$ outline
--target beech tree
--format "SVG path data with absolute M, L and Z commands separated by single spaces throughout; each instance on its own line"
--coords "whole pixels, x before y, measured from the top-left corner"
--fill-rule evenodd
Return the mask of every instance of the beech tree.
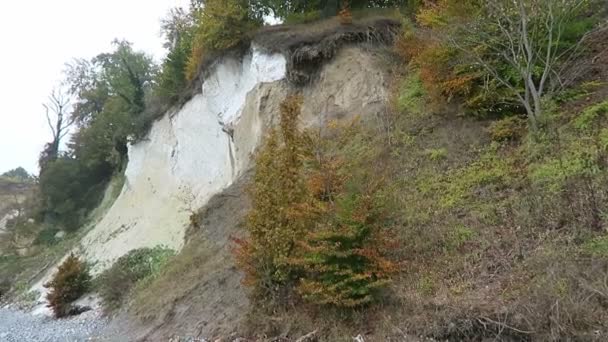
M 589 4 L 589 0 L 489 0 L 480 3 L 479 12 L 474 21 L 463 24 L 450 39 L 453 45 L 465 54 L 478 66 L 485 70 L 503 85 L 508 88 L 517 100 L 525 109 L 532 128 L 536 129 L 543 114 L 543 96 L 547 95 L 563 85 L 562 74 L 563 66 L 574 56 L 579 44 L 564 44 L 564 31 Z M 514 73 L 506 73 L 500 69 L 506 64 Z

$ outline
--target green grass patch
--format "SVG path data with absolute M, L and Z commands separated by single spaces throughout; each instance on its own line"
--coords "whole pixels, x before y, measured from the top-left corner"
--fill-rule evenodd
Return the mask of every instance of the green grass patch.
M 512 167 L 509 159 L 498 155 L 495 150 L 491 149 L 482 155 L 479 159 L 468 166 L 457 170 L 446 177 L 443 181 L 446 187 L 440 200 L 440 205 L 447 208 L 457 206 L 465 200 L 472 198 L 474 190 L 486 187 L 491 187 L 498 188 L 507 185 L 514 177 Z
M 586 109 L 575 119 L 574 124 L 575 127 L 580 130 L 588 130 L 592 128 L 594 124 L 597 124 L 598 120 L 608 114 L 608 101 L 604 101 L 590 107 Z
M 429 158 L 430 160 L 434 161 L 438 161 L 446 159 L 448 153 L 447 149 L 443 148 L 439 148 L 435 149 L 429 149 L 425 151 L 425 153 Z
M 397 101 L 398 111 L 405 112 L 415 115 L 423 115 L 423 109 L 424 99 L 426 94 L 422 80 L 421 82 L 419 71 L 412 71 L 408 76 L 404 78 L 399 88 L 398 100 Z
M 470 228 L 463 225 L 458 225 L 452 229 L 448 234 L 446 241 L 446 247 L 448 251 L 452 251 L 460 248 L 473 239 L 477 236 L 476 232 Z
M 136 286 L 142 286 L 159 275 L 162 268 L 173 255 L 175 254 L 173 250 L 158 246 L 154 248 L 145 248 L 133 250 L 127 254 L 121 257 L 107 270 L 102 273 L 96 280 L 96 286 L 102 299 L 104 307 L 107 311 L 112 311 L 119 308 L 123 304 L 125 299 Z
M 583 251 L 593 256 L 598 257 L 608 257 L 608 235 L 604 235 L 606 236 L 597 237 L 589 241 L 583 245 Z

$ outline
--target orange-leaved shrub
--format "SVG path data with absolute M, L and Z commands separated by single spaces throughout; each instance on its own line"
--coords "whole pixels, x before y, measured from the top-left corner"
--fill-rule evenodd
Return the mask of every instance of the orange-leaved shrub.
M 72 303 L 86 293 L 90 287 L 91 281 L 91 277 L 86 263 L 72 253 L 59 267 L 52 280 L 43 285 L 51 290 L 47 295 L 48 306 L 53 310 L 55 317 L 59 318 L 64 317 L 69 315 L 73 308 Z
M 350 5 L 348 1 L 343 1 L 342 4 L 341 9 L 338 14 L 338 16 L 339 20 L 342 25 L 347 25 L 352 24 L 353 19 L 352 14 L 350 7 Z
M 415 24 L 407 20 L 403 26 L 403 33 L 395 42 L 396 52 L 419 71 L 420 78 L 427 93 L 432 101 L 437 104 L 442 104 L 456 98 L 460 100 L 469 114 L 480 116 L 485 116 L 501 113 L 512 109 L 511 101 L 504 100 L 511 95 L 508 89 L 499 83 L 487 70 L 480 66 L 478 62 L 465 57 L 464 53 L 453 44 L 454 31 L 459 27 L 466 26 L 473 20 L 479 11 L 479 3 L 474 0 L 442 0 L 433 2 L 426 2 L 417 13 Z M 509 73 L 508 66 L 501 66 L 499 70 Z M 480 44 L 476 49 L 482 51 L 484 47 Z
M 345 161 L 339 156 L 323 156 L 322 150 L 311 164 L 313 168 L 308 182 L 316 215 L 314 224 L 310 226 L 305 237 L 300 241 L 296 255 L 290 261 L 291 265 L 301 270 L 297 288 L 300 295 L 306 300 L 315 304 L 342 307 L 356 307 L 374 302 L 381 290 L 390 283 L 391 277 L 397 270 L 396 264 L 385 255 L 395 246 L 384 224 L 385 214 L 376 196 L 381 184 L 380 180 L 374 180 L 370 174 L 353 172 L 348 168 L 355 166 Z
M 306 184 L 302 173 L 306 154 L 308 153 L 306 136 L 297 129 L 297 120 L 300 112 L 301 98 L 297 96 L 290 96 L 281 104 L 280 127 L 271 131 L 256 159 L 256 170 L 250 191 L 253 207 L 247 217 L 246 226 L 250 237 L 245 240 L 235 240 L 238 246 L 235 250 L 237 262 L 245 273 L 245 283 L 251 286 L 262 296 L 274 295 L 288 283 L 294 279 L 294 273 L 287 261 L 294 251 L 297 241 L 303 237 L 308 225 L 308 213 L 305 209 L 308 196 Z
M 376 294 L 390 282 L 391 276 L 398 268 L 386 255 L 394 245 L 385 227 L 385 214 L 377 195 L 382 183 L 376 172 L 361 167 L 364 156 L 358 153 L 349 154 L 341 150 L 349 145 L 351 136 L 337 133 L 340 129 L 333 127 L 333 134 L 321 134 L 317 136 L 298 130 L 297 122 L 301 101 L 300 97 L 289 97 L 281 106 L 280 128 L 271 132 L 256 159 L 256 171 L 251 189 L 253 207 L 247 218 L 246 226 L 250 236 L 245 239 L 235 239 L 237 263 L 245 273 L 245 284 L 253 287 L 254 293 L 263 299 L 276 298 L 281 295 L 297 293 L 304 299 L 314 304 L 344 307 L 354 307 L 370 303 L 376 299 Z M 351 134 L 355 130 L 343 130 Z

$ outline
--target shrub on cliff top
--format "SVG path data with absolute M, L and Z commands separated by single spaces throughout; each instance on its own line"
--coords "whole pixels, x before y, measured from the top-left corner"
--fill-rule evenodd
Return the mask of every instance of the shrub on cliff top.
M 90 286 L 91 277 L 89 273 L 87 264 L 72 253 L 59 267 L 52 280 L 43 285 L 51 290 L 47 295 L 48 306 L 53 310 L 55 317 L 60 318 L 69 315 L 73 308 L 72 303 L 86 293 Z
M 192 53 L 188 61 L 186 68 L 187 79 L 191 80 L 195 77 L 201 64 L 204 53 L 229 49 L 238 45 L 246 36 L 253 29 L 262 23 L 256 20 L 251 19 L 248 7 L 244 1 L 236 0 L 208 0 L 199 15 L 198 22 L 198 26 L 192 44 Z

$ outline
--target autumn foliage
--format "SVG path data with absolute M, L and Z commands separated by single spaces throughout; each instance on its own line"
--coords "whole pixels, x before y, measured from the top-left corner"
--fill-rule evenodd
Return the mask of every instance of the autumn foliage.
M 236 249 L 237 261 L 246 274 L 246 282 L 264 295 L 276 292 L 278 287 L 294 279 L 294 274 L 287 261 L 293 252 L 297 241 L 303 237 L 308 225 L 307 212 L 302 209 L 309 194 L 302 173 L 306 151 L 306 136 L 297 130 L 297 121 L 300 110 L 301 98 L 294 96 L 284 101 L 281 106 L 280 121 L 280 128 L 271 131 L 256 160 L 256 171 L 251 189 L 253 208 L 247 218 L 247 227 L 250 235 L 248 240 L 236 240 L 240 247 Z
M 345 25 L 352 24 L 353 19 L 351 10 L 350 9 L 350 5 L 348 1 L 343 1 L 342 3 L 342 7 L 338 14 L 338 17 L 341 24 Z
M 89 289 L 91 278 L 86 263 L 72 253 L 59 267 L 55 275 L 51 281 L 44 285 L 51 290 L 47 295 L 48 306 L 53 310 L 55 317 L 60 318 L 69 315 L 73 308 L 72 303 L 82 296 Z
M 343 307 L 354 307 L 374 302 L 379 290 L 388 285 L 392 274 L 397 271 L 396 264 L 386 258 L 385 253 L 390 250 L 391 243 L 383 233 L 382 218 L 383 214 L 374 203 L 374 185 L 365 184 L 363 189 L 359 189 L 354 183 L 341 188 L 334 188 L 332 194 L 325 193 L 316 199 L 317 217 L 315 224 L 299 245 L 299 254 L 291 260 L 292 265 L 301 269 L 302 273 L 298 286 L 298 291 L 304 299 L 316 304 Z
M 482 115 L 503 110 L 505 99 L 508 95 L 506 90 L 500 85 L 482 68 L 473 61 L 466 60 L 462 52 L 455 48 L 448 38 L 449 34 L 459 26 L 466 26 L 478 10 L 478 3 L 474 1 L 444 0 L 426 2 L 419 10 L 415 17 L 415 25 L 411 22 L 407 21 L 404 25 L 403 33 L 395 43 L 396 51 L 402 58 L 419 70 L 420 78 L 428 95 L 433 102 L 441 104 L 458 98 L 464 105 L 466 110 L 473 115 Z
M 246 275 L 245 283 L 265 298 L 281 293 L 296 293 L 311 303 L 344 307 L 354 307 L 372 302 L 379 290 L 389 284 L 391 275 L 396 271 L 396 265 L 385 256 L 391 245 L 383 224 L 384 213 L 375 196 L 383 183 L 367 174 L 362 176 L 355 171 L 347 156 L 340 151 L 340 145 L 349 140 L 336 130 L 335 134 L 312 134 L 298 130 L 297 123 L 301 101 L 299 97 L 289 97 L 281 106 L 280 129 L 272 131 L 256 160 L 256 172 L 251 190 L 253 207 L 247 219 L 249 239 L 237 239 L 235 252 L 238 263 Z
M 196 26 L 192 44 L 192 52 L 187 62 L 185 74 L 188 80 L 193 80 L 200 68 L 205 55 L 214 52 L 227 50 L 236 46 L 243 41 L 249 32 L 257 27 L 261 22 L 250 18 L 249 10 L 243 1 L 235 0 L 207 0 L 202 10 L 198 14 L 196 19 L 198 24 Z

